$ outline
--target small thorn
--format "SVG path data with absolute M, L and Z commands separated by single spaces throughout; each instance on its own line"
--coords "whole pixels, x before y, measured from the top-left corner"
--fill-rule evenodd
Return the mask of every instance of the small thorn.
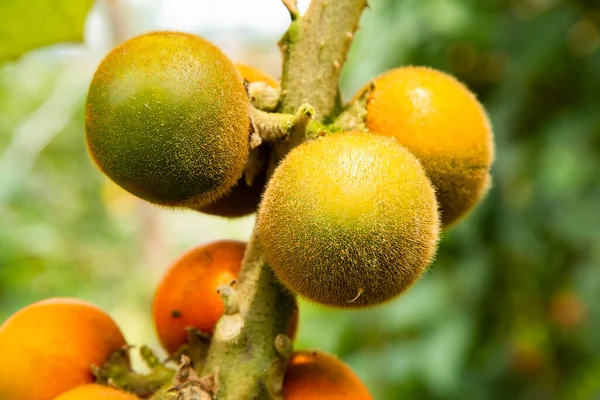
M 230 285 L 222 285 L 217 288 L 217 292 L 220 296 L 225 308 L 225 315 L 230 315 L 235 314 L 239 312 L 239 304 L 236 290 Z
M 352 40 L 354 37 L 353 33 L 351 32 L 346 32 L 346 35 L 347 39 Z
M 275 339 L 275 347 L 278 355 L 282 360 L 287 361 L 291 356 L 293 352 L 293 343 L 291 339 L 286 335 L 282 334 L 278 334 Z
M 341 68 L 341 67 L 340 63 L 336 60 L 334 60 L 333 64 L 335 68 L 335 69 L 339 71 Z

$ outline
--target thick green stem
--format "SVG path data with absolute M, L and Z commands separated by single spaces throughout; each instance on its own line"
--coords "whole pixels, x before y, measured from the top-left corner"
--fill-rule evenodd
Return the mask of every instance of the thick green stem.
M 285 337 L 295 305 L 294 297 L 280 285 L 265 258 L 256 229 L 247 248 L 238 283 L 234 291 L 229 290 L 222 292 L 226 304 L 230 303 L 229 295 L 234 296 L 239 309 L 230 306 L 230 313 L 223 316 L 216 326 L 203 374 L 213 377 L 216 385 L 216 398 L 228 400 L 280 400 L 283 377 L 292 348 L 291 342 Z M 325 121 L 341 110 L 339 87 L 339 76 L 362 12 L 368 0 L 313 0 L 306 14 L 299 18 L 292 0 L 285 0 L 293 20 L 289 29 L 280 42 L 284 57 L 284 67 L 282 79 L 282 91 L 278 109 L 281 113 L 294 114 L 304 104 L 308 103 L 314 110 L 315 121 L 311 121 L 308 125 L 296 124 L 287 139 L 279 137 L 271 156 L 269 170 L 273 170 L 286 153 L 297 144 L 326 132 L 321 122 Z
M 214 374 L 218 383 L 217 398 L 230 400 L 277 399 L 281 396 L 277 389 L 281 384 L 283 374 L 278 366 L 286 361 L 279 355 L 276 344 L 276 337 L 287 331 L 292 312 L 295 306 L 294 297 L 280 286 L 264 258 L 259 239 L 255 233 L 249 244 L 235 295 L 239 303 L 239 312 L 225 315 L 217 324 L 213 338 L 204 374 Z
M 279 108 L 280 112 L 293 113 L 300 104 L 308 103 L 316 110 L 316 120 L 325 121 L 341 108 L 339 89 L 339 80 L 341 69 L 344 64 L 363 9 L 367 6 L 367 0 L 313 0 L 305 15 L 291 24 L 290 28 L 281 40 L 280 45 L 284 58 L 282 81 L 282 97 Z

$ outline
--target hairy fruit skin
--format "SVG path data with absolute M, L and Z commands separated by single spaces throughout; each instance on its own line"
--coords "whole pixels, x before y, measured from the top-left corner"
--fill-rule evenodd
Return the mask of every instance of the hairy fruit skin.
M 39 400 L 51 400 L 62 393 L 80 385 L 92 383 L 94 379 L 90 369 L 92 365 L 100 366 L 105 363 L 111 354 L 126 345 L 125 339 L 114 321 L 103 311 L 95 306 L 79 300 L 64 298 L 54 298 L 34 303 L 20 310 L 4 322 L 0 328 L 0 399 Z
M 257 176 L 250 186 L 247 184 L 244 176 L 242 176 L 229 192 L 214 202 L 205 206 L 195 209 L 198 211 L 206 214 L 219 216 L 229 218 L 236 218 L 246 216 L 256 212 L 264 189 L 266 178 L 266 170 Z M 251 66 L 239 63 L 234 66 L 240 74 L 243 80 L 250 83 L 255 82 L 263 82 L 274 88 L 278 87 L 278 83 L 272 78 L 261 71 Z
M 261 200 L 261 196 L 265 185 L 266 171 L 264 171 L 253 181 L 251 186 L 246 183 L 243 175 L 233 187 L 230 192 L 223 197 L 217 200 L 213 203 L 199 208 L 196 210 L 206 214 L 229 218 L 237 218 L 246 216 L 256 212 L 258 206 Z
M 86 106 L 86 137 L 90 154 L 100 169 L 115 182 L 134 195 L 153 203 L 170 206 L 201 206 L 212 202 L 225 193 L 235 184 L 242 174 L 248 156 L 249 104 L 245 90 L 231 61 L 216 47 L 207 41 L 194 35 L 175 32 L 154 32 L 131 39 L 112 50 L 100 64 L 91 83 Z
M 473 94 L 461 83 L 451 76 L 436 70 L 424 67 L 405 67 L 392 70 L 375 79 L 375 87 L 367 100 L 367 110 L 366 125 L 371 132 L 395 138 L 418 158 L 436 189 L 443 226 L 449 226 L 468 213 L 487 192 L 491 180 L 489 172 L 494 156 L 493 134 L 486 112 Z
M 56 398 L 55 400 L 138 400 L 139 398 L 132 394 L 119 390 L 113 388 L 95 384 L 91 384 L 89 385 L 83 385 L 64 393 Z
M 345 133 L 323 137 L 301 145 L 292 150 L 276 169 L 265 191 L 258 215 L 259 234 L 268 262 L 284 285 L 293 292 L 323 305 L 344 308 L 373 306 L 396 297 L 418 279 L 433 259 L 439 237 L 439 222 L 434 190 L 415 157 L 392 139 L 365 133 Z
M 197 246 L 186 252 L 171 265 L 159 284 L 154 296 L 152 313 L 156 332 L 164 349 L 171 354 L 176 352 L 189 339 L 185 327 L 192 327 L 211 335 L 216 324 L 224 312 L 224 307 L 217 290 L 219 286 L 228 284 L 233 280 L 237 279 L 243 259 L 247 243 L 231 240 L 220 240 Z M 296 335 L 298 312 L 292 319 L 291 336 Z
M 349 367 L 333 356 L 320 352 L 301 351 L 293 354 L 289 362 L 283 382 L 283 400 L 319 400 L 323 399 L 332 400 L 372 400 L 372 397 L 365 386 Z

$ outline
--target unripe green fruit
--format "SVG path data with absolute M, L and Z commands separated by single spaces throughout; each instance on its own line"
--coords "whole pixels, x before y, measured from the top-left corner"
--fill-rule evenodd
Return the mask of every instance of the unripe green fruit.
M 250 215 L 256 211 L 261 199 L 261 195 L 264 189 L 266 177 L 266 170 L 263 170 L 254 180 L 251 185 L 247 185 L 245 176 L 242 176 L 229 192 L 225 195 L 212 203 L 202 207 L 195 207 L 197 211 L 207 214 L 230 218 L 236 218 Z M 251 82 L 263 82 L 274 88 L 278 86 L 276 81 L 261 71 L 251 66 L 240 64 L 235 64 L 235 67 L 241 76 L 242 81 Z M 265 149 L 260 156 L 268 160 L 268 152 Z M 262 148 L 267 147 L 263 145 Z
M 202 38 L 189 34 L 174 32 L 156 32 L 134 38 L 115 48 L 102 62 L 95 73 L 89 92 L 86 107 L 86 137 L 90 153 L 100 169 L 119 185 L 136 196 L 154 203 L 173 206 L 202 206 L 210 203 L 228 191 L 242 175 L 248 153 L 249 105 L 245 90 L 231 61 L 216 47 Z
M 440 224 L 434 190 L 417 159 L 393 139 L 365 133 L 346 133 L 328 136 L 300 145 L 289 153 L 277 168 L 267 186 L 259 209 L 258 222 L 259 235 L 267 260 L 283 284 L 293 292 L 324 305 L 343 308 L 372 306 L 396 297 L 418 279 L 433 259 L 438 240 Z

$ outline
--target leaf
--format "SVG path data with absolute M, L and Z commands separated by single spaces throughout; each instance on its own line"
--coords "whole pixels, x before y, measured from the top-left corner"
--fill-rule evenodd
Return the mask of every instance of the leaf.
M 16 58 L 26 52 L 35 48 L 60 42 L 83 42 L 83 32 L 85 20 L 94 0 L 30 0 L 26 1 L 6 0 L 0 0 L 0 62 Z

